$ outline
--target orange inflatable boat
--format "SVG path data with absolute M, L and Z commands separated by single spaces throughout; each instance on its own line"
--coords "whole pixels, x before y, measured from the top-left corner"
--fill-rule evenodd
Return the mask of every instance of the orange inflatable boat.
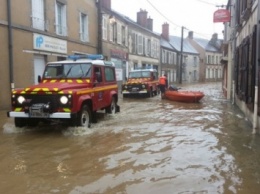
M 181 91 L 177 90 L 177 91 L 170 90 L 166 90 L 165 93 L 165 98 L 174 101 L 185 102 L 190 103 L 194 103 L 198 102 L 204 97 L 204 93 L 199 91 Z

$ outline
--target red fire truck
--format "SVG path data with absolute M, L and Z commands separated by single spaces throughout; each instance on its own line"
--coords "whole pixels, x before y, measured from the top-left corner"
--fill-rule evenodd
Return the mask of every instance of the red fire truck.
M 38 77 L 39 83 L 22 89 L 16 89 L 12 91 L 11 101 L 12 105 L 12 110 L 6 113 L 10 117 L 14 117 L 15 127 L 32 126 L 36 126 L 40 122 L 52 119 L 66 122 L 71 125 L 76 126 L 90 127 L 91 123 L 96 121 L 96 112 L 100 110 L 105 110 L 106 113 L 114 114 L 120 111 L 120 108 L 117 103 L 118 101 L 118 89 L 114 64 L 111 62 L 102 60 L 102 55 L 75 55 L 69 56 L 68 60 L 63 61 L 51 62 L 46 65 L 43 75 Z
M 138 70 L 133 70 L 129 72 L 129 75 L 125 84 L 122 85 L 122 91 L 123 97 L 127 97 L 133 95 L 145 95 L 149 97 L 151 97 L 158 94 L 160 90 L 159 91 L 159 86 L 158 73 L 156 69 L 136 69 Z

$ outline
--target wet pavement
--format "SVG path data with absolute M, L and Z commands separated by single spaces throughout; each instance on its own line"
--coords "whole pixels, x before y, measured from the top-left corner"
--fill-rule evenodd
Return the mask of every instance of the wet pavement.
M 1 120 L 0 125 L 3 131 L 0 135 L 0 193 L 49 194 L 63 193 L 74 194 L 156 194 L 160 193 L 165 194 L 215 194 L 219 193 L 258 194 L 260 189 L 260 135 L 252 135 L 252 127 L 238 108 L 223 98 L 220 83 L 213 83 L 209 84 L 181 85 L 183 89 L 204 91 L 205 96 L 200 103 L 189 104 L 163 100 L 158 96 L 151 98 L 128 98 L 120 99 L 121 112 L 113 116 L 100 113 L 98 123 L 92 125 L 91 129 L 75 128 L 68 128 L 55 123 L 40 126 L 36 128 L 15 128 L 11 118 L 6 118 L 6 111 L 0 111 Z

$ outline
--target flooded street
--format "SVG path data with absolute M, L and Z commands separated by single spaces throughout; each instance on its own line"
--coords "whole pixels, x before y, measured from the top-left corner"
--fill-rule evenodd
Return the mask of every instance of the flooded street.
M 6 117 L 6 112 L 1 110 L 0 158 L 0 193 L 45 194 L 67 193 L 72 194 L 166 194 L 227 194 L 231 193 L 246 194 L 258 194 L 260 189 L 260 135 L 252 135 L 252 127 L 238 108 L 223 98 L 221 90 L 221 83 L 211 83 L 213 84 L 182 85 L 183 89 L 204 91 L 205 96 L 200 103 L 189 104 L 163 100 L 158 96 L 151 98 L 126 98 L 118 100 L 122 111 L 114 116 L 100 114 L 98 122 L 89 129 L 85 130 L 81 128 L 67 128 L 58 124 L 42 125 L 36 128 L 15 128 L 12 119 Z

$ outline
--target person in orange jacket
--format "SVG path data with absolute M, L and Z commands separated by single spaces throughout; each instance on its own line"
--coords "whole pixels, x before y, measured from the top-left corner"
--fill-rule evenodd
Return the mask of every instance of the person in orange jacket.
M 168 87 L 168 82 L 167 75 L 165 74 L 159 78 L 159 85 L 161 93 L 161 98 L 163 99 L 165 96 L 165 91 Z

